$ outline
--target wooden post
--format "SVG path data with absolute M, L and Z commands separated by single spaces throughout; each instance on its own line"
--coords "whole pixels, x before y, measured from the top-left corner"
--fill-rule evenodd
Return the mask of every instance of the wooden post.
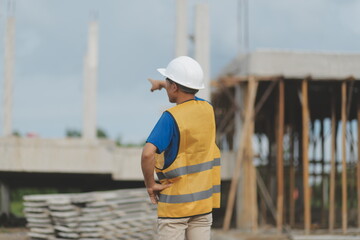
M 295 177 L 294 158 L 294 129 L 292 126 L 290 133 L 291 134 L 290 139 L 290 161 L 289 180 L 289 205 L 289 222 L 291 227 L 293 227 L 295 223 L 295 201 L 294 197 L 295 183 Z
M 324 188 L 326 187 L 325 182 L 325 146 L 324 139 L 325 141 L 324 134 L 324 119 L 320 119 L 320 123 L 321 131 L 320 129 L 321 147 L 321 187 L 322 195 L 321 193 L 322 198 L 321 207 L 321 225 L 324 226 L 325 224 L 326 219 L 325 212 L 325 207 L 326 203 L 325 194 L 326 189 Z
M 242 164 L 239 175 L 238 186 L 236 190 L 236 194 L 235 196 L 236 202 L 234 203 L 235 207 L 234 213 L 236 214 L 235 219 L 235 225 L 237 229 L 245 229 L 249 230 L 251 222 L 250 219 L 251 214 L 250 211 L 250 207 L 249 207 L 251 203 L 249 189 L 250 184 L 250 180 L 249 175 L 250 175 L 249 166 L 249 162 L 248 158 L 249 154 L 247 150 L 249 149 L 249 139 L 247 138 L 245 142 Z M 246 87 L 247 91 L 242 98 L 244 104 L 242 105 L 247 106 L 248 97 L 249 91 L 249 83 Z M 234 138 L 238 138 L 237 144 L 234 148 L 235 151 L 239 149 L 240 134 L 239 136 L 234 136 Z M 239 127 L 237 133 L 239 134 L 243 130 Z M 234 108 L 237 108 L 241 105 L 239 102 L 237 102 L 238 106 Z M 250 128 L 249 132 L 252 132 Z
M 230 224 L 234 206 L 235 196 L 236 191 L 238 183 L 241 165 L 244 154 L 247 137 L 250 133 L 251 122 L 253 121 L 254 107 L 257 89 L 258 83 L 254 77 L 250 75 L 248 83 L 248 90 L 247 99 L 243 129 L 241 133 L 241 137 L 234 170 L 230 187 L 227 205 L 223 226 L 223 230 L 226 231 L 230 228 Z
M 305 233 L 308 234 L 310 233 L 311 223 L 311 203 L 309 181 L 309 161 L 308 156 L 309 134 L 309 118 L 308 95 L 308 80 L 305 78 L 302 82 L 302 126 L 303 130 L 302 143 L 303 149 L 302 147 L 303 155 L 303 176 L 304 198 L 304 223 Z
M 251 228 L 252 232 L 256 233 L 258 229 L 258 225 L 257 221 L 258 217 L 257 198 L 257 192 L 256 175 L 256 171 L 255 167 L 253 163 L 253 158 L 254 154 L 253 151 L 252 138 L 254 131 L 255 124 L 254 119 L 252 119 L 250 129 L 250 133 L 248 136 L 248 143 L 249 145 L 247 149 L 248 154 L 247 158 L 249 162 L 249 182 L 250 184 L 248 188 L 249 190 L 250 201 L 248 206 L 252 207 L 251 208 L 250 210 Z
M 233 146 L 233 151 L 236 152 L 239 150 L 239 146 L 241 135 L 242 127 L 244 123 L 245 113 L 245 107 L 247 103 L 246 98 L 247 100 L 248 88 L 248 84 L 239 84 L 235 86 L 234 100 L 233 105 L 235 110 L 234 123 Z M 241 228 L 245 225 L 250 222 L 246 210 L 247 198 L 249 194 L 245 193 L 247 181 L 247 176 L 248 174 L 246 165 L 247 163 L 245 155 L 244 158 L 241 169 L 239 174 L 238 187 L 236 188 L 236 192 L 235 199 L 236 199 L 234 212 L 235 218 L 236 228 Z M 231 93 L 229 92 L 225 91 L 225 93 Z M 243 110 L 239 107 L 242 106 Z M 228 90 L 225 86 L 223 87 Z M 245 145 L 245 149 L 247 148 Z
M 333 232 L 334 227 L 335 213 L 335 167 L 336 169 L 335 160 L 335 156 L 336 150 L 335 152 L 336 136 L 336 108 L 335 110 L 336 105 L 336 101 L 334 92 L 333 92 L 331 108 L 331 164 L 330 179 L 329 210 L 329 232 Z
M 347 233 L 347 176 L 346 172 L 347 168 L 346 163 L 346 125 L 347 121 L 346 108 L 346 96 L 347 98 L 346 88 L 347 86 L 345 80 L 344 82 L 343 80 L 341 89 L 342 93 L 342 99 L 341 104 L 342 102 L 341 110 L 342 132 L 342 227 L 343 233 Z
M 267 222 L 266 219 L 266 210 L 267 212 L 265 200 L 262 198 L 261 197 L 260 206 L 261 216 L 260 221 L 261 219 L 261 225 L 264 226 L 265 226 Z
M 357 125 L 358 143 L 358 152 L 357 171 L 357 198 L 358 205 L 357 203 L 358 209 L 357 208 L 358 218 L 358 228 L 360 228 L 360 95 L 358 92 L 357 101 Z
M 357 185 L 358 209 L 358 228 L 360 228 L 360 94 L 358 91 L 357 110 L 357 120 L 358 138 L 358 153 L 357 170 Z
M 244 106 L 244 95 L 245 91 L 244 91 L 243 87 L 240 86 L 240 84 L 237 84 L 234 88 L 235 91 L 234 96 L 234 100 L 233 107 L 235 107 L 234 119 L 233 118 L 234 124 L 234 128 L 235 128 L 234 132 L 233 141 L 233 151 L 237 151 L 239 146 L 240 136 L 239 138 L 240 134 L 242 128 L 243 120 L 241 112 L 239 108 L 236 108 L 235 105 L 240 106 L 240 105 Z
M 282 229 L 283 221 L 283 213 L 284 193 L 284 185 L 283 180 L 284 176 L 283 169 L 283 146 L 284 124 L 284 81 L 280 79 L 279 86 L 278 111 L 277 146 L 277 231 L 280 233 Z
M 247 156 L 249 155 L 246 152 L 248 145 L 245 148 L 244 156 L 243 157 L 241 170 L 240 174 L 242 174 L 239 180 L 239 186 L 237 189 L 238 192 L 236 200 L 237 215 L 236 218 L 236 228 L 239 229 L 244 229 L 249 230 L 251 222 L 250 216 L 251 216 L 249 209 L 250 197 L 249 187 L 245 187 L 251 185 L 250 182 L 250 177 L 249 162 Z M 239 194 L 244 194 L 240 197 Z M 247 138 L 246 143 L 248 140 Z
M 237 228 L 245 230 L 251 230 L 252 232 L 256 232 L 258 227 L 257 222 L 257 215 L 256 184 L 256 172 L 255 168 L 253 164 L 253 159 L 252 138 L 254 130 L 254 121 L 252 121 L 250 125 L 249 135 L 247 137 L 245 150 L 244 155 L 242 176 L 243 182 L 240 181 L 239 192 L 241 189 L 242 196 L 238 196 L 238 198 L 242 198 L 237 203 L 237 207 L 241 211 L 237 211 L 238 216 L 237 217 L 237 223 L 236 221 Z

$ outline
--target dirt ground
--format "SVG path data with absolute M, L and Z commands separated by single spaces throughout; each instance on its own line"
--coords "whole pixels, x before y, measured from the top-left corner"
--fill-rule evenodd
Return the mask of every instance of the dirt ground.
M 30 239 L 27 237 L 27 229 L 25 228 L 0 228 L 0 240 L 26 240 Z
M 289 238 L 276 237 L 272 237 L 264 235 L 259 235 L 255 236 L 248 234 L 240 234 L 236 232 L 231 231 L 225 234 L 220 230 L 213 230 L 212 233 L 212 240 L 235 240 L 233 239 L 240 240 L 286 240 Z M 27 236 L 27 229 L 25 228 L 0 228 L 0 240 L 30 240 Z
M 251 234 L 253 233 L 245 233 L 241 231 L 235 230 L 231 230 L 227 232 L 223 232 L 222 230 L 217 230 L 217 229 L 212 231 L 212 240 L 289 240 L 289 238 L 285 235 L 283 235 L 271 232 L 263 233 Z
M 340 232 L 333 235 L 329 235 L 325 232 L 321 232 L 316 234 L 310 235 L 306 235 L 302 232 L 296 231 L 293 232 L 291 238 L 290 238 L 284 234 L 279 236 L 274 230 L 268 230 L 261 232 L 261 231 L 256 234 L 246 233 L 236 230 L 232 230 L 225 232 L 219 229 L 212 229 L 212 240 L 291 240 L 289 239 L 298 240 L 360 240 L 360 229 L 354 229 L 346 235 L 342 235 Z M 30 240 L 27 236 L 27 228 L 0 228 L 0 240 Z

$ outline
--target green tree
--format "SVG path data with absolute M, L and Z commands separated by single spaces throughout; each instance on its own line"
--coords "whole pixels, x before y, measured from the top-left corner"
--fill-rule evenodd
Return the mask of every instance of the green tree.
M 82 136 L 82 134 L 80 130 L 74 129 L 67 129 L 66 132 L 66 137 L 74 138 L 78 138 Z M 106 131 L 101 128 L 98 128 L 97 131 L 97 137 L 100 138 L 107 139 L 108 137 Z
M 100 128 L 98 128 L 97 131 L 97 137 L 100 138 L 107 139 L 108 138 L 107 135 L 106 131 Z
M 13 136 L 20 137 L 21 137 L 21 135 L 19 131 L 15 130 L 13 132 Z
M 80 138 L 82 135 L 80 131 L 75 129 L 67 129 L 66 132 L 66 137 L 75 138 Z

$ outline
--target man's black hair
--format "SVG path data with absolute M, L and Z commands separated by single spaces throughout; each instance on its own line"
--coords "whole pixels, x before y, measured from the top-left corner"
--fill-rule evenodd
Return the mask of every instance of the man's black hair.
M 177 83 L 172 80 L 168 78 L 165 79 L 171 83 L 175 83 L 178 86 L 181 91 L 189 94 L 194 94 L 194 95 L 200 90 L 196 89 L 189 88 Z

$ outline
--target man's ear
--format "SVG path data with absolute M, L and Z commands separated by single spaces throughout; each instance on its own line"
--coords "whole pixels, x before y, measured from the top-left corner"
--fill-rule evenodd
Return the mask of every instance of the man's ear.
M 177 92 L 179 89 L 178 85 L 176 83 L 172 83 L 171 88 L 174 92 Z

